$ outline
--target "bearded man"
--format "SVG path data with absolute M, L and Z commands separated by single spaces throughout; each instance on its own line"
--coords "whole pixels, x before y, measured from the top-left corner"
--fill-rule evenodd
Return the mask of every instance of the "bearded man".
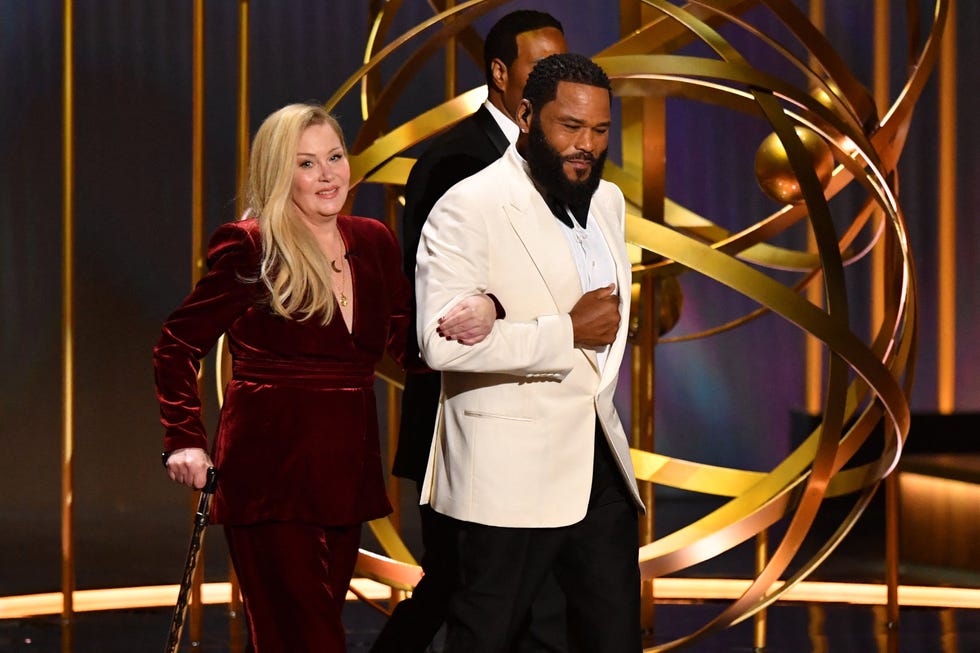
M 496 653 L 507 650 L 543 580 L 552 572 L 566 596 L 569 648 L 590 653 L 628 653 L 641 651 L 637 551 L 637 512 L 642 509 L 630 459 L 628 440 L 612 400 L 625 347 L 631 270 L 624 243 L 625 200 L 618 187 L 601 179 L 611 120 L 611 86 L 605 73 L 585 56 L 559 53 L 539 61 L 529 75 L 516 116 L 522 135 L 497 162 L 454 186 L 436 203 L 423 229 L 417 255 L 416 284 L 420 349 L 428 366 L 443 372 L 437 427 L 421 492 L 421 502 L 458 521 L 459 587 L 450 602 L 446 647 L 449 653 Z M 491 291 L 507 312 L 482 342 L 470 346 L 442 337 L 440 319 L 460 298 Z
M 414 278 L 418 243 L 423 225 L 434 204 L 450 187 L 499 159 L 520 134 L 516 116 L 528 74 L 539 59 L 567 50 L 561 23 L 548 13 L 524 9 L 505 14 L 488 30 L 483 53 L 488 99 L 476 112 L 433 139 L 413 167 L 406 184 L 403 223 L 403 267 L 410 280 Z M 419 514 L 424 553 L 421 560 L 424 575 L 408 599 L 399 602 L 371 648 L 371 653 L 424 653 L 443 624 L 456 583 L 457 567 L 455 521 L 421 504 Z M 413 480 L 418 490 L 422 484 L 433 436 L 441 385 L 440 373 L 412 370 L 405 380 L 397 448 L 391 474 Z M 525 623 L 507 653 L 567 653 L 564 597 L 553 577 L 548 577 L 535 600 Z M 414 327 L 410 332 L 409 356 L 417 354 Z

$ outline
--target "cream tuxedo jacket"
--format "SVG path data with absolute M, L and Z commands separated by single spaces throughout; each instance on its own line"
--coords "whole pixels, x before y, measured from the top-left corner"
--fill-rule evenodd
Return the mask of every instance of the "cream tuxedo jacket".
M 602 181 L 591 203 L 590 219 L 597 220 L 615 263 L 622 322 L 601 374 L 594 351 L 574 348 L 570 311 L 583 293 L 575 265 L 559 224 L 528 177 L 523 160 L 512 145 L 500 160 L 454 186 L 436 203 L 424 226 L 417 254 L 416 284 L 420 351 L 429 367 L 442 371 L 442 397 L 420 502 L 459 520 L 504 527 L 556 527 L 575 523 L 585 516 L 591 488 L 596 415 L 638 508 L 642 510 L 629 453 L 628 440 L 612 401 L 626 342 L 631 273 L 624 242 L 624 198 L 614 184 Z M 506 319 L 498 320 L 486 340 L 471 347 L 438 336 L 438 318 L 463 297 L 482 292 L 495 293 L 506 310 Z

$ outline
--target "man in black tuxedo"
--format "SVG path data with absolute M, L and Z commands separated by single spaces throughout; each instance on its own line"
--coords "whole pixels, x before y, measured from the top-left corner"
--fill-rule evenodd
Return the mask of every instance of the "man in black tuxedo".
M 433 205 L 449 188 L 497 160 L 519 136 L 516 114 L 527 76 L 538 60 L 567 50 L 561 23 L 547 13 L 522 9 L 505 15 L 489 31 L 484 46 L 484 63 L 489 99 L 473 114 L 436 138 L 416 162 L 407 181 L 402 241 L 404 269 L 411 280 L 415 274 L 416 252 L 422 228 Z M 449 598 L 456 585 L 457 553 L 455 521 L 424 505 L 420 507 L 424 553 L 422 564 L 425 574 L 410 599 L 400 602 L 372 648 L 372 653 L 423 652 L 444 622 Z M 392 473 L 414 481 L 421 488 L 431 446 L 440 390 L 440 373 L 408 374 L 403 396 L 399 440 Z M 543 588 L 514 648 L 515 653 L 562 652 L 567 650 L 564 611 L 564 598 L 553 578 Z M 410 351 L 418 345 L 413 331 L 408 338 Z M 498 316 L 506 308 L 498 306 Z

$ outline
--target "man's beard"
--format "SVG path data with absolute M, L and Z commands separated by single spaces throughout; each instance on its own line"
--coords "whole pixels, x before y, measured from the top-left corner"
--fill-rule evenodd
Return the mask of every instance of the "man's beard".
M 587 208 L 600 182 L 607 153 L 605 149 L 598 157 L 585 152 L 565 157 L 551 146 L 537 120 L 532 120 L 525 155 L 532 178 L 546 191 L 569 207 L 578 207 Z M 571 160 L 584 160 L 590 162 L 592 166 L 589 176 L 580 181 L 571 181 L 564 171 L 564 163 Z

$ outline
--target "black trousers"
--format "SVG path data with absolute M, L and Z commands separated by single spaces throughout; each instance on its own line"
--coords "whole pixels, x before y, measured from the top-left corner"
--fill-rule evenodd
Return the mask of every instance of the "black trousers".
M 528 615 L 531 603 L 548 574 L 553 574 L 566 597 L 569 650 L 584 653 L 637 653 L 642 650 L 640 623 L 640 580 L 638 564 L 637 511 L 598 425 L 590 503 L 583 521 L 561 528 L 506 528 L 463 522 L 458 527 L 460 587 L 450 600 L 446 653 L 499 653 L 507 651 Z
M 461 522 L 436 512 L 427 505 L 422 505 L 420 511 L 424 553 L 421 563 L 425 574 L 411 596 L 398 604 L 371 648 L 371 653 L 423 653 L 446 620 L 451 597 L 458 584 L 459 557 L 457 549 L 458 531 Z M 549 573 L 531 604 L 530 610 L 520 625 L 508 649 L 509 653 L 565 653 L 569 650 L 566 641 L 565 598 L 553 575 Z

